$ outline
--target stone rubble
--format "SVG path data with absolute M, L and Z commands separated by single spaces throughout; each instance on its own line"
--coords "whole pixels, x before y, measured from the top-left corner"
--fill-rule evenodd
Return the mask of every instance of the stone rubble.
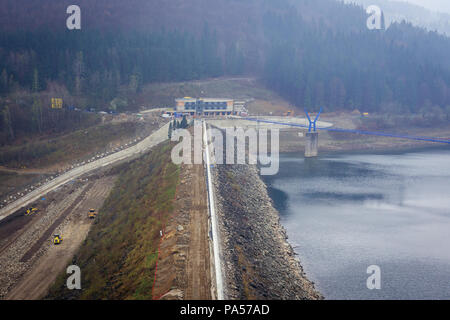
M 268 195 L 266 186 L 260 177 L 256 165 L 217 165 L 213 170 L 213 176 L 219 222 L 221 250 L 226 289 L 225 297 L 231 299 L 296 299 L 323 299 L 322 295 L 316 291 L 312 282 L 307 279 L 300 264 L 287 240 L 286 232 L 279 222 L 279 214 Z

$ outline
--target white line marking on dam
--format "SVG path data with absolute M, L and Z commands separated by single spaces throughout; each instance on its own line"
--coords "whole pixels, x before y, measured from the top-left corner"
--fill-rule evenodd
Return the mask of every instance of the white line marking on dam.
M 211 219 L 211 223 L 212 233 L 214 261 L 216 281 L 217 297 L 218 300 L 224 300 L 223 280 L 220 259 L 219 244 L 219 240 L 217 228 L 217 219 L 215 209 L 214 197 L 211 174 L 211 169 L 210 153 L 208 143 L 208 139 L 206 127 L 206 123 L 203 119 L 203 140 L 205 148 L 205 156 L 207 176 L 208 188 L 208 196 Z

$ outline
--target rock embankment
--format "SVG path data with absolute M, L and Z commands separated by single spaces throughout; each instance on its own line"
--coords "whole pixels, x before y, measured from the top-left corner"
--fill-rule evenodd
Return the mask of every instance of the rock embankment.
M 322 299 L 321 294 L 316 291 L 312 282 L 307 279 L 299 262 L 295 257 L 293 249 L 287 242 L 286 232 L 279 222 L 279 215 L 268 195 L 266 186 L 259 176 L 257 167 L 250 165 L 219 165 L 214 168 L 213 173 L 221 242 L 221 254 L 223 265 L 226 298 L 233 299 Z

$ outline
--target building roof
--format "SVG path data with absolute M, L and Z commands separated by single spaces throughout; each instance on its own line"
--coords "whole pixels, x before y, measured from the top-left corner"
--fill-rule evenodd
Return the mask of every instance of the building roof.
M 183 98 L 175 99 L 176 102 L 180 102 L 178 101 L 185 102 L 195 102 L 197 99 L 189 97 L 185 97 Z
M 181 98 L 175 99 L 175 101 L 188 102 L 194 102 L 198 100 L 201 100 L 205 102 L 227 102 L 234 101 L 233 99 L 219 98 L 199 98 L 199 99 L 188 97 L 183 97 L 185 98 Z
M 233 101 L 233 99 L 229 99 L 217 98 L 201 98 L 200 100 L 204 101 L 205 102 L 226 102 Z

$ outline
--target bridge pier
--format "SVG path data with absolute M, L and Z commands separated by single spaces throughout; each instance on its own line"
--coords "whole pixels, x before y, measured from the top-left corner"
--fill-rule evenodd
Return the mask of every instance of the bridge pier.
M 305 138 L 306 138 L 305 147 L 305 158 L 317 157 L 318 155 L 318 132 L 307 132 Z

